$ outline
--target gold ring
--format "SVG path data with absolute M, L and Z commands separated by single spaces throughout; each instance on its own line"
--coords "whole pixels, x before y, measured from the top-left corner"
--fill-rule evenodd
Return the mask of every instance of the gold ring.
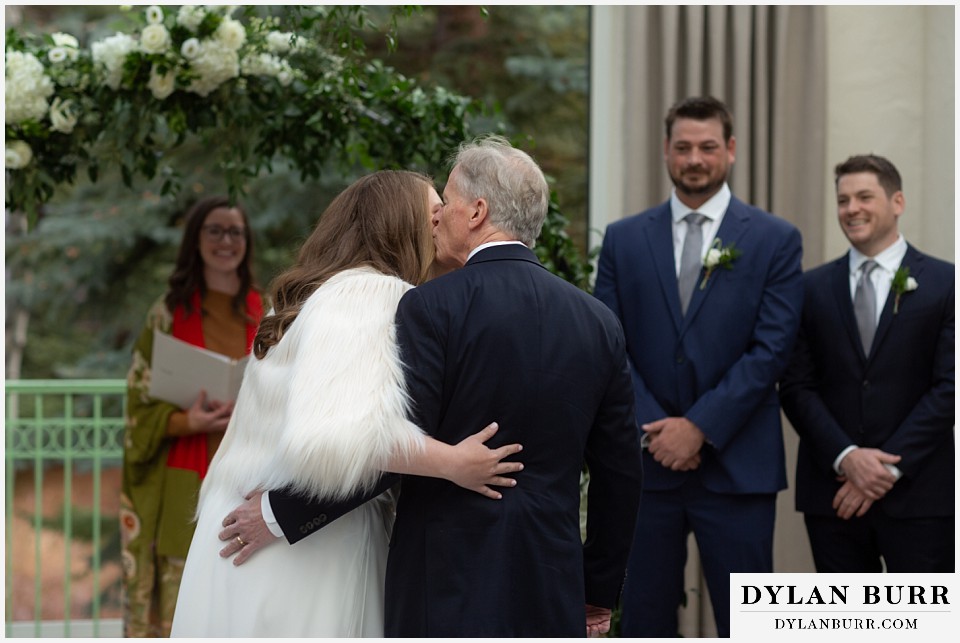
M 242 547 L 244 547 L 247 543 L 244 542 L 240 536 L 239 534 L 236 538 L 242 549 Z

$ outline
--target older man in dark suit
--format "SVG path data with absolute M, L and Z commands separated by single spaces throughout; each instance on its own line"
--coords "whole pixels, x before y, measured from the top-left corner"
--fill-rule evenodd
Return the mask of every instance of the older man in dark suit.
M 828 572 L 953 572 L 955 541 L 955 409 L 954 358 L 955 266 L 922 254 L 906 242 L 898 230 L 898 220 L 906 207 L 899 172 L 887 159 L 876 155 L 853 156 L 835 168 L 839 224 L 852 246 L 847 254 L 804 275 L 805 299 L 800 334 L 792 360 L 779 388 L 783 409 L 801 438 L 797 463 L 796 507 L 803 512 L 817 571 Z
M 776 387 L 795 339 L 802 297 L 801 238 L 794 225 L 734 198 L 726 182 L 736 151 L 731 116 L 723 103 L 709 96 L 681 100 L 668 111 L 664 157 L 675 188 L 669 201 L 608 226 L 600 255 L 595 294 L 617 314 L 625 330 L 637 401 L 637 419 L 646 435 L 644 495 L 624 592 L 621 634 L 626 637 L 677 637 L 678 609 L 685 596 L 683 578 L 688 534 L 695 534 L 720 636 L 729 636 L 729 572 L 771 572 L 776 493 L 787 486 L 780 416 Z
M 524 470 L 516 488 L 505 491 L 497 503 L 438 479 L 407 477 L 402 484 L 386 580 L 386 633 L 405 636 L 584 636 L 584 606 L 589 627 L 607 620 L 619 597 L 636 517 L 640 483 L 640 449 L 623 334 L 619 323 L 606 306 L 547 271 L 529 248 L 538 235 L 547 211 L 548 188 L 540 170 L 529 156 L 494 137 L 462 148 L 443 193 L 444 211 L 434 218 L 437 261 L 450 267 L 465 266 L 408 292 L 401 301 L 397 312 L 398 338 L 408 370 L 408 384 L 419 426 L 440 440 L 454 444 L 467 436 L 479 417 L 499 421 L 497 441 L 523 443 Z M 584 458 L 590 471 L 586 544 L 581 544 L 579 524 L 579 479 Z

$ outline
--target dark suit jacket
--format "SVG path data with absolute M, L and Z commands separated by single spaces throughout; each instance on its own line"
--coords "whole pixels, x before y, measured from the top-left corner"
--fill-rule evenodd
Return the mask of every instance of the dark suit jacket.
M 804 274 L 805 298 L 800 334 L 790 365 L 781 382 L 782 408 L 800 436 L 797 471 L 796 506 L 799 511 L 821 515 L 836 515 L 830 503 L 840 486 L 831 464 L 841 451 L 851 444 L 877 448 L 903 457 L 898 466 L 904 475 L 889 493 L 871 508 L 899 518 L 953 515 L 955 491 L 954 410 L 954 356 L 955 274 L 953 265 L 925 255 L 910 246 L 901 265 L 908 266 L 919 287 L 901 296 L 898 313 L 893 313 L 895 294 L 891 291 L 883 308 L 869 358 L 864 355 L 853 310 L 849 281 L 849 260 L 847 255 Z
M 442 480 L 412 477 L 403 480 L 387 573 L 387 633 L 395 636 L 584 636 L 584 602 L 613 607 L 619 594 L 632 536 L 640 490 L 639 441 L 633 415 L 632 393 L 621 327 L 612 314 L 592 298 L 544 269 L 530 250 L 517 244 L 481 250 L 464 268 L 410 291 L 401 301 L 397 313 L 398 337 L 409 372 L 407 381 L 419 425 L 440 440 L 455 444 L 494 419 L 501 425 L 494 445 L 520 441 L 525 468 L 515 489 L 505 489 L 502 501 L 494 502 Z M 585 457 L 590 470 L 589 517 L 586 545 L 581 545 L 579 524 L 580 472 Z
M 681 313 L 674 256 L 670 202 L 609 225 L 599 259 L 595 295 L 615 312 L 624 326 L 635 389 L 638 425 L 670 416 L 686 416 L 703 431 L 708 442 L 702 449 L 700 468 L 691 472 L 676 472 L 665 468 L 644 451 L 645 489 L 664 490 L 678 487 L 690 476 L 697 476 L 709 490 L 721 493 L 774 493 L 786 487 L 781 421 L 776 386 L 795 339 L 802 301 L 801 238 L 794 225 L 733 198 L 716 235 L 725 247 L 732 243 L 743 252 L 730 270 L 714 269 L 704 289 L 695 288 L 686 316 Z
M 526 465 L 515 488 L 503 490 L 503 498 L 496 502 L 437 478 L 404 477 L 388 563 L 386 593 L 386 632 L 388 636 L 584 636 L 584 602 L 613 608 L 618 599 L 635 524 L 641 483 L 639 439 L 634 417 L 633 396 L 622 330 L 616 318 L 600 303 L 543 268 L 530 250 L 517 244 L 483 249 L 463 268 L 414 289 L 402 298 L 397 315 L 398 335 L 417 423 L 437 439 L 454 444 L 495 420 L 501 427 L 489 446 L 520 442 L 525 450 L 517 457 Z M 273 491 L 270 499 L 284 532 L 296 539 L 298 531 L 330 510 L 314 503 L 312 510 L 294 510 Z M 590 470 L 589 506 L 586 543 L 580 544 L 580 470 L 585 460 Z

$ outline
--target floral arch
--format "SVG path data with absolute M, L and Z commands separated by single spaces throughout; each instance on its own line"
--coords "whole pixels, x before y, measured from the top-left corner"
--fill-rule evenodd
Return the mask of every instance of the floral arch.
M 68 33 L 39 36 L 7 30 L 5 60 L 5 131 L 6 205 L 9 210 L 25 212 L 32 219 L 58 186 L 72 183 L 82 169 L 95 181 L 102 167 L 117 166 L 127 186 L 137 177 L 164 177 L 162 193 L 178 190 L 178 171 L 166 163 L 167 153 L 192 136 L 217 149 L 218 166 L 233 194 L 241 193 L 244 183 L 280 160 L 291 164 L 304 178 L 317 177 L 326 164 L 372 168 L 403 165 L 432 172 L 468 133 L 468 118 L 484 111 L 478 102 L 440 88 L 426 89 L 377 61 L 362 60 L 363 46 L 352 28 L 371 24 L 363 6 L 187 6 L 132 8 L 123 12 L 129 28 L 84 46 Z M 413 10 L 395 6 L 392 11 L 393 29 L 399 17 Z

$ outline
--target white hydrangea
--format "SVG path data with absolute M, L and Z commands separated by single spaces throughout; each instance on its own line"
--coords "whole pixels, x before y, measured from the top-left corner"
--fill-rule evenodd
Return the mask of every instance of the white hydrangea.
M 151 69 L 151 74 L 147 86 L 157 100 L 163 100 L 173 93 L 175 86 L 175 79 L 176 75 L 173 71 L 169 71 L 165 74 L 160 74 L 155 64 Z
M 291 38 L 293 34 L 286 32 L 271 31 L 267 36 L 266 40 L 267 48 L 274 53 L 287 53 L 291 48 Z
M 201 50 L 197 57 L 190 61 L 190 68 L 200 76 L 193 80 L 187 90 L 202 96 L 206 96 L 226 81 L 239 75 L 239 59 L 236 51 L 227 47 L 218 40 L 211 39 L 201 43 Z
M 106 73 L 104 83 L 112 89 L 117 90 L 122 80 L 124 58 L 137 47 L 137 41 L 128 35 L 119 32 L 115 35 L 108 37 L 101 41 L 94 43 L 91 48 L 91 52 L 94 63 L 102 65 Z
M 294 78 L 294 71 L 286 61 L 281 61 L 281 70 L 277 73 L 276 77 L 278 81 L 282 86 L 286 87 L 290 85 Z
M 27 166 L 32 159 L 32 150 L 26 142 L 22 141 L 10 141 L 5 143 L 5 167 L 9 169 L 20 169 Z
M 177 24 L 195 33 L 199 26 L 202 22 L 206 14 L 205 10 L 202 6 L 188 5 L 182 5 L 177 16 Z
M 171 41 L 169 33 L 165 27 L 161 24 L 151 24 L 143 29 L 140 40 L 142 51 L 152 54 L 164 53 L 170 45 Z
M 31 53 L 7 50 L 5 64 L 5 123 L 15 123 L 31 119 L 40 120 L 46 115 L 48 108 L 48 99 L 54 92 L 54 87 L 50 78 L 45 75 L 42 63 Z
M 246 55 L 241 62 L 241 73 L 246 76 L 257 75 L 267 75 L 274 76 L 279 71 L 280 61 L 275 55 L 264 53 Z
M 234 51 L 238 50 L 242 47 L 246 40 L 246 33 L 245 29 L 241 23 L 233 19 L 225 17 L 220 24 L 215 33 L 215 37 L 225 46 Z
M 50 112 L 51 128 L 56 131 L 68 134 L 72 132 L 77 123 L 78 117 L 74 111 L 72 101 L 63 99 L 56 97 L 50 107 Z
M 294 77 L 294 71 L 291 67 L 288 62 L 268 53 L 265 52 L 257 54 L 252 54 L 245 57 L 241 63 L 241 71 L 244 76 L 267 76 L 276 78 L 282 86 L 288 86 L 292 81 Z

